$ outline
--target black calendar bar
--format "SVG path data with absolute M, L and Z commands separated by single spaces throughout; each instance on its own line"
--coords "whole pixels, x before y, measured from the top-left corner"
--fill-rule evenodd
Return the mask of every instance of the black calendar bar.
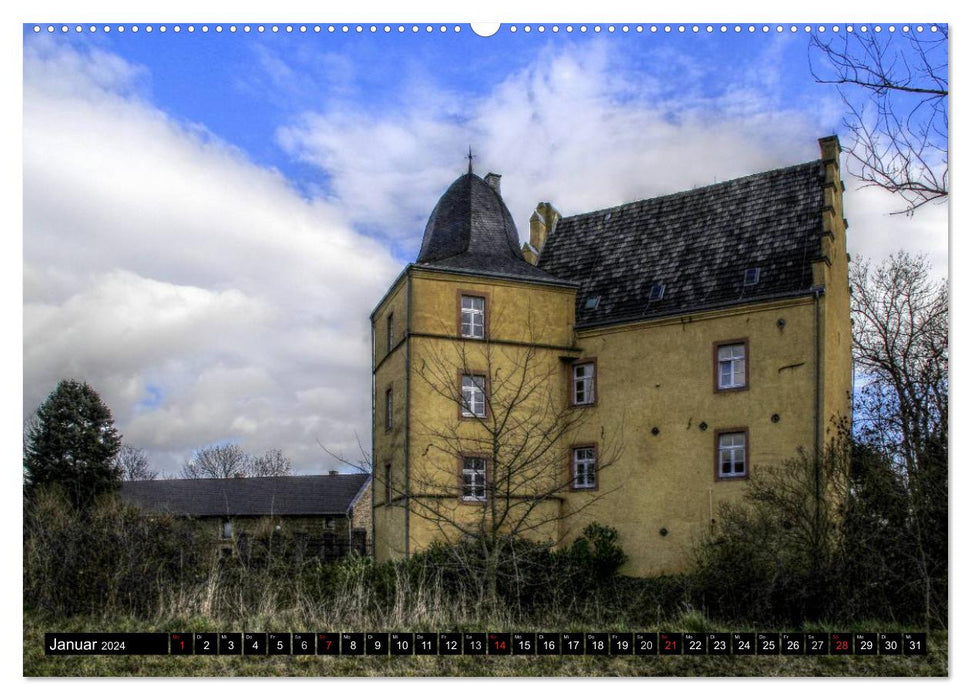
M 169 655 L 169 633 L 109 633 L 87 632 L 76 633 L 55 632 L 45 634 L 44 647 L 46 655 L 55 656 L 70 655 Z
M 98 632 L 45 632 L 45 654 L 51 656 L 96 655 L 210 655 L 267 656 L 271 655 L 370 656 L 467 655 L 471 656 L 552 655 L 635 656 L 696 655 L 772 656 L 813 655 L 878 656 L 927 655 L 927 633 L 811 632 L 634 632 L 630 633 L 606 632 L 418 632 L 414 633 L 382 632 L 245 632 L 102 633 Z

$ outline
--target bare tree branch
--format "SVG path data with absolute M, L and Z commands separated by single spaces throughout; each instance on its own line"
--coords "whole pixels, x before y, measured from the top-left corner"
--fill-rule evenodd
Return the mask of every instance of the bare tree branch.
M 196 478 L 241 478 L 248 475 L 252 459 L 238 445 L 214 445 L 197 450 L 191 460 L 187 461 L 182 470 L 182 477 L 191 479 Z
M 251 459 L 248 471 L 248 476 L 258 477 L 281 476 L 288 476 L 292 474 L 292 463 L 290 459 L 283 454 L 281 450 L 278 449 L 274 450 L 270 450 L 263 454 Z
M 316 441 L 318 445 L 326 454 L 340 463 L 351 468 L 360 473 L 367 474 L 372 474 L 372 461 L 371 456 L 364 446 L 356 430 L 354 434 L 358 446 L 359 456 L 356 462 L 340 453 L 335 452 L 328 448 L 318 439 Z
M 929 202 L 946 200 L 949 193 L 948 155 L 948 31 L 946 24 L 933 31 L 900 33 L 848 32 L 837 34 L 813 34 L 810 41 L 810 70 L 817 83 L 835 85 L 848 111 L 844 124 L 851 136 L 849 170 L 867 186 L 877 186 L 905 199 L 906 207 L 896 213 L 911 213 Z
M 604 427 L 597 442 L 596 476 L 598 488 L 568 500 L 574 509 L 568 512 L 566 496 L 574 485 L 569 445 L 576 441 L 591 414 L 589 410 L 570 406 L 565 388 L 566 370 L 562 360 L 553 352 L 537 349 L 531 339 L 519 345 L 485 341 L 431 342 L 424 345 L 416 373 L 421 387 L 435 398 L 436 409 L 413 416 L 417 467 L 412 468 L 410 489 L 393 495 L 408 498 L 412 514 L 434 525 L 446 543 L 464 537 L 479 543 L 486 570 L 484 595 L 494 600 L 498 561 L 514 539 L 531 536 L 558 542 L 563 536 L 556 524 L 571 518 L 617 489 L 605 489 L 600 475 L 615 463 L 623 448 L 623 425 L 609 435 Z M 463 482 L 462 467 L 466 459 L 484 459 L 486 474 L 484 485 Z M 463 391 L 463 377 L 481 377 L 483 409 Z
M 129 481 L 142 480 L 155 480 L 159 475 L 158 471 L 151 469 L 147 456 L 143 450 L 128 444 L 123 444 L 116 459 L 116 465 L 122 476 L 123 480 Z

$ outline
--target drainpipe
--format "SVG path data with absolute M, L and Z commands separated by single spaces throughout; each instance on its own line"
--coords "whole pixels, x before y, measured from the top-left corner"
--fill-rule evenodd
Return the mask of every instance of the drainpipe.
M 350 506 L 345 513 L 346 520 L 347 542 L 348 545 L 347 552 L 349 555 L 353 548 L 353 539 L 352 535 L 353 529 L 353 506 Z
M 411 314 L 412 302 L 412 287 L 410 273 L 406 279 L 405 338 L 405 354 L 404 405 L 405 410 L 404 427 L 404 493 L 403 497 L 405 510 L 404 515 L 404 554 L 406 560 L 410 557 L 410 412 L 410 388 L 411 346 L 410 333 L 412 322 Z
M 815 315 L 814 329 L 815 339 L 815 395 L 814 418 L 814 486 L 815 511 L 816 519 L 818 524 L 822 494 L 821 489 L 821 463 L 823 455 L 823 403 L 822 386 L 823 382 L 822 369 L 823 344 L 822 329 L 822 309 L 821 298 L 825 287 L 818 286 L 813 288 Z
M 371 328 L 371 349 L 372 363 L 371 382 L 372 404 L 372 418 L 371 425 L 372 429 L 371 450 L 371 482 L 370 486 L 372 494 L 370 507 L 371 511 L 370 536 L 372 558 L 374 558 L 374 548 L 376 540 L 375 515 L 375 499 L 373 491 L 374 487 L 375 464 L 376 456 L 375 425 L 376 409 L 375 376 L 376 353 L 374 323 L 372 319 Z

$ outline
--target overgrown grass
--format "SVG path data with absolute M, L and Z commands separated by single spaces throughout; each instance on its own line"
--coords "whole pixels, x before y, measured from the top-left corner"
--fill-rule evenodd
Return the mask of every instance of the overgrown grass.
M 180 522 L 170 519 L 149 520 L 116 502 L 105 502 L 89 513 L 73 513 L 54 500 L 38 500 L 29 514 L 24 546 L 24 674 L 30 676 L 220 676 L 233 675 L 388 676 L 608 676 L 617 675 L 816 676 L 947 675 L 947 632 L 932 632 L 927 657 L 417 657 L 181 657 L 97 656 L 45 657 L 43 650 L 44 632 L 363 632 L 376 631 L 423 632 L 467 631 L 497 632 L 724 631 L 916 631 L 911 627 L 834 617 L 831 623 L 782 622 L 776 617 L 714 620 L 706 617 L 704 577 L 690 575 L 637 579 L 616 576 L 623 557 L 608 528 L 593 528 L 572 546 L 558 550 L 525 541 L 509 541 L 498 572 L 497 600 L 483 596 L 483 569 L 475 543 L 428 549 L 406 561 L 379 563 L 356 557 L 331 564 L 295 558 L 288 552 L 286 539 L 268 544 L 257 565 L 244 560 L 206 558 Z M 729 587 L 730 566 L 716 584 Z

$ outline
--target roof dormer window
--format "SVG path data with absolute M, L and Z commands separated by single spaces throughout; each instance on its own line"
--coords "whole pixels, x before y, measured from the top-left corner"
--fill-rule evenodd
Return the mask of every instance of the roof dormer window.
M 662 283 L 656 283 L 651 286 L 649 294 L 649 301 L 658 301 L 662 299 L 664 295 L 665 289 L 665 285 Z
M 744 275 L 744 286 L 753 286 L 758 284 L 760 280 L 761 267 L 750 267 L 745 270 Z

